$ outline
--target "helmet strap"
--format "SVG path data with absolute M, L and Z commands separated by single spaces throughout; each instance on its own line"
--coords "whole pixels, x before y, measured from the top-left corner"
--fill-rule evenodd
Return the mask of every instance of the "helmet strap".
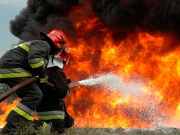
M 66 45 L 64 43 L 63 46 L 60 50 L 60 52 L 61 54 L 64 50 Z

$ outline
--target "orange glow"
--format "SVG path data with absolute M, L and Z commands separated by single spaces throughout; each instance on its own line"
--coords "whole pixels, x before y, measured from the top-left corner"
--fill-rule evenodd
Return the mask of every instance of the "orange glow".
M 0 103 L 0 107 L 2 112 L 0 116 L 1 120 L 0 121 L 0 128 L 2 128 L 5 124 L 6 123 L 5 120 L 10 111 L 16 106 L 19 100 L 16 100 L 11 103 L 13 104 L 8 103 L 5 101 Z
M 122 80 L 122 88 L 109 90 L 106 83 L 101 86 L 91 86 L 87 87 L 83 86 L 79 86 L 71 89 L 70 95 L 65 100 L 68 112 L 70 113 L 75 120 L 75 125 L 78 127 L 100 127 L 104 128 L 107 127 L 138 128 L 150 128 L 158 126 L 159 123 L 180 128 L 180 47 L 180 42 L 171 35 L 158 32 L 150 33 L 137 29 L 131 33 L 126 34 L 124 38 L 120 40 L 120 36 L 116 38 L 112 36 L 112 32 L 102 24 L 89 8 L 90 15 L 86 16 L 85 8 L 81 7 L 77 7 L 70 13 L 69 17 L 73 20 L 77 37 L 73 37 L 69 36 L 67 44 L 71 51 L 72 55 L 68 66 L 64 70 L 67 75 L 73 82 L 86 79 L 93 75 L 111 73 L 115 74 L 121 78 Z M 1 109 L 4 113 L 1 117 L 0 126 L 4 124 L 5 117 L 11 108 L 11 107 L 2 108 L 10 105 L 5 102 L 0 104 Z M 131 89 L 127 91 L 126 87 L 130 87 L 131 84 L 139 84 L 138 88 L 131 85 Z

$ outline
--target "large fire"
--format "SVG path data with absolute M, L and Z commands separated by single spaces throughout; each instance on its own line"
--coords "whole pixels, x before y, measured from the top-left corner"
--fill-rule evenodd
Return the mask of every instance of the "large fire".
M 150 33 L 137 28 L 131 33 L 126 34 L 122 39 L 115 38 L 112 33 L 112 30 L 105 28 L 93 12 L 89 16 L 90 8 L 85 12 L 85 8 L 76 6 L 72 11 L 71 9 L 70 17 L 73 21 L 77 34 L 77 38 L 74 43 L 74 38 L 69 35 L 68 42 L 72 55 L 69 65 L 64 70 L 68 77 L 73 81 L 78 81 L 88 78 L 93 75 L 111 73 L 115 74 L 123 79 L 124 84 L 129 85 L 132 83 L 139 83 L 143 85 L 137 88 L 136 88 L 134 93 L 128 92 L 124 94 L 124 89 L 115 89 L 111 90 L 107 89 L 107 85 L 90 87 L 80 86 L 72 88 L 69 97 L 65 100 L 68 112 L 74 117 L 76 127 L 104 127 L 141 128 L 152 128 L 164 124 L 168 126 L 180 127 L 180 102 L 180 60 L 179 56 L 180 52 L 180 42 L 171 34 L 159 32 L 152 32 Z M 10 105 L 4 101 L 0 106 L 3 113 L 1 116 L 0 126 L 5 125 L 5 118 L 10 110 L 15 104 Z M 89 3 L 85 3 L 86 7 Z M 88 11 L 88 19 L 86 16 Z
M 112 43 L 108 33 L 104 38 L 105 44 L 101 49 L 101 56 L 97 59 L 97 63 L 93 64 L 89 61 L 83 61 L 81 56 L 87 55 L 96 55 L 96 50 L 92 51 L 88 54 L 87 52 L 81 55 L 83 49 L 85 50 L 86 45 L 82 43 L 79 49 L 72 49 L 72 53 L 75 55 L 73 61 L 71 61 L 71 66 L 75 66 L 79 72 L 72 72 L 70 68 L 66 68 L 66 73 L 71 72 L 70 77 L 76 80 L 82 79 L 77 74 L 85 71 L 90 76 L 92 72 L 94 75 L 96 71 L 110 72 L 122 77 L 127 85 L 140 79 L 144 85 L 137 90 L 137 93 L 141 90 L 141 94 L 133 94 L 129 93 L 128 95 L 124 96 L 121 89 L 117 90 L 115 89 L 110 91 L 106 88 L 106 84 L 103 88 L 96 87 L 90 88 L 83 87 L 73 88 L 70 96 L 67 100 L 68 108 L 69 112 L 74 116 L 77 126 L 110 127 L 121 127 L 125 128 L 132 127 L 155 127 L 165 121 L 169 126 L 179 126 L 177 121 L 179 120 L 179 81 L 179 48 L 169 52 L 165 52 L 169 44 L 179 44 L 177 43 L 173 43 L 173 38 L 169 35 L 162 35 L 157 33 L 152 35 L 144 32 L 138 32 L 135 34 L 129 35 L 117 46 Z M 77 61 L 76 65 L 72 65 L 74 61 Z M 96 69 L 98 65 L 98 71 Z

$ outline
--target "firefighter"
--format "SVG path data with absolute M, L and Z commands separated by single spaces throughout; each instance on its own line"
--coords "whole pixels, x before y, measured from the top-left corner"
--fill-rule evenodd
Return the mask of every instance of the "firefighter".
M 38 118 L 41 122 L 42 126 L 43 125 L 42 123 L 51 125 L 51 132 L 55 132 L 59 134 L 65 133 L 64 132 L 66 128 L 71 128 L 74 124 L 74 120 L 67 112 L 65 104 L 63 100 L 65 98 L 69 95 L 70 91 L 68 84 L 71 82 L 70 79 L 68 79 L 63 71 L 63 67 L 68 64 L 70 56 L 70 51 L 66 45 L 64 49 L 62 52 L 58 53 L 54 56 L 50 56 L 49 63 L 46 70 L 46 73 L 48 77 L 48 81 L 52 83 L 55 87 L 54 88 L 50 88 L 39 85 L 42 90 L 44 95 L 42 99 L 38 105 L 36 109 L 36 111 Z
M 39 82 L 43 85 L 49 84 L 48 83 L 46 76 L 45 70 L 47 66 L 49 58 L 49 55 L 54 55 L 58 52 L 61 52 L 64 47 L 64 41 L 65 37 L 64 33 L 59 30 L 53 30 L 53 31 L 46 35 L 43 31 L 40 31 L 40 34 L 41 40 L 34 40 L 27 42 L 22 43 L 16 46 L 15 46 L 6 52 L 0 59 L 0 82 L 2 83 L 6 83 L 9 87 L 13 87 L 21 82 L 26 80 L 33 76 L 37 76 L 39 78 Z M 41 90 L 38 86 L 37 83 L 32 83 L 27 86 L 25 86 L 17 91 L 16 93 L 21 100 L 17 105 L 17 106 L 12 109 L 8 115 L 6 119 L 6 124 L 3 128 L 1 132 L 1 134 L 13 134 L 18 125 L 21 121 L 25 121 L 29 122 L 34 120 L 34 112 L 36 108 L 36 107 L 42 98 L 43 94 Z

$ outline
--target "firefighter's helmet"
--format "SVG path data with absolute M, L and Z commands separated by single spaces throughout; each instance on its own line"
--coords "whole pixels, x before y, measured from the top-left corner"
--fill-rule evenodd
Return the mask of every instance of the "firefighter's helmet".
M 62 31 L 58 30 L 54 30 L 52 31 L 48 34 L 47 35 L 42 31 L 40 31 L 40 35 L 41 39 L 47 41 L 49 43 L 51 50 L 51 54 L 53 54 L 60 51 L 61 52 L 63 51 L 66 45 L 66 37 L 64 33 Z
M 62 31 L 58 30 L 54 30 L 47 35 L 51 40 L 52 40 L 56 47 L 60 49 L 66 47 L 64 46 L 66 43 L 66 37 L 64 33 Z

